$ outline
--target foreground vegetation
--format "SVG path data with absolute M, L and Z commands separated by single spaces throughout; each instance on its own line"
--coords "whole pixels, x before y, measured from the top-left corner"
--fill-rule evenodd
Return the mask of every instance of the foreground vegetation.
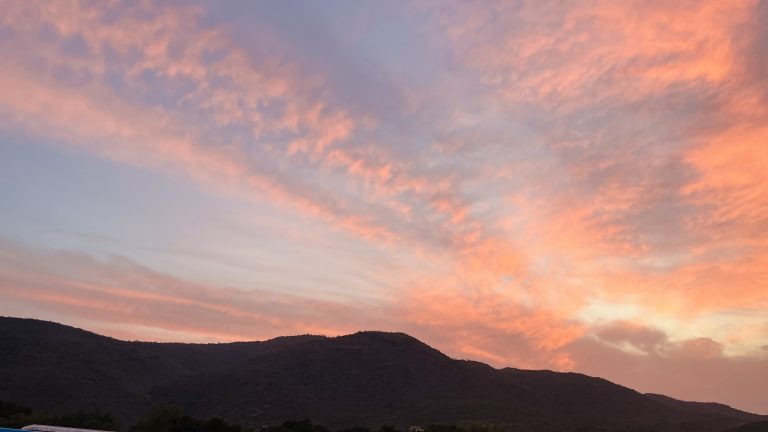
M 0 401 L 0 427 L 17 428 L 32 424 L 41 424 L 90 429 L 135 432 L 404 432 L 393 426 L 384 426 L 375 430 L 360 426 L 341 429 L 334 431 L 308 419 L 286 421 L 279 425 L 264 426 L 259 430 L 248 429 L 236 424 L 231 424 L 217 417 L 204 420 L 190 416 L 179 408 L 172 405 L 159 406 L 144 419 L 128 427 L 121 425 L 108 413 L 81 411 L 67 415 L 35 412 L 31 409 L 14 403 Z M 473 424 L 465 427 L 456 425 L 429 425 L 423 428 L 423 432 L 504 432 L 503 428 L 493 425 Z
M 65 414 L 57 414 L 34 412 L 30 408 L 18 405 L 13 403 L 0 401 L 0 427 L 17 428 L 32 424 L 44 424 L 91 429 L 112 430 L 117 430 L 118 426 L 114 419 L 111 415 L 97 412 L 80 412 Z

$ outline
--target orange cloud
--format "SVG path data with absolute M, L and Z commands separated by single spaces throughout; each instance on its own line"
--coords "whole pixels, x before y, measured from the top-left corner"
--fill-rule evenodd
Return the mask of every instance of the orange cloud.
M 766 227 L 766 189 L 760 173 L 765 171 L 763 93 L 744 53 L 748 48 L 757 2 L 747 1 L 670 4 L 654 1 L 619 4 L 614 2 L 576 3 L 556 8 L 546 2 L 493 3 L 484 8 L 437 4 L 433 11 L 442 32 L 451 42 L 457 64 L 480 75 L 480 83 L 488 89 L 486 100 L 505 112 L 510 120 L 538 122 L 526 109 L 547 117 L 544 149 L 559 156 L 559 175 L 565 186 L 548 193 L 533 190 L 514 193 L 521 216 L 502 222 L 507 227 L 523 224 L 527 231 L 523 242 L 529 255 L 547 263 L 545 271 L 568 278 L 545 278 L 537 284 L 558 283 L 580 291 L 583 298 L 596 295 L 638 303 L 651 310 L 668 306 L 689 311 L 712 311 L 730 304 L 764 308 L 763 233 Z M 700 106 L 687 106 L 685 100 L 701 101 Z M 541 178 L 543 186 L 553 180 Z
M 0 264 L 0 291 L 4 297 L 21 303 L 30 310 L 43 310 L 64 313 L 97 322 L 154 327 L 186 335 L 191 340 L 197 337 L 222 341 L 261 339 L 286 334 L 315 333 L 338 334 L 355 330 L 364 317 L 371 318 L 375 316 L 369 311 L 363 312 L 345 304 L 302 298 L 255 289 L 249 291 L 231 288 L 202 285 L 160 273 L 123 258 L 102 260 L 75 253 L 66 254 L 32 250 L 24 247 L 7 243 L 0 243 L 0 249 L 4 257 Z
M 234 43 L 226 32 L 198 24 L 205 11 L 195 6 L 169 7 L 148 2 L 116 5 L 65 2 L 4 5 L 2 25 L 15 33 L 13 41 L 0 46 L 14 61 L 3 68 L 2 86 L 9 89 L 1 101 L 13 127 L 66 140 L 117 160 L 163 168 L 181 165 L 186 173 L 225 189 L 257 188 L 275 199 L 366 239 L 390 241 L 407 239 L 415 229 L 399 216 L 420 214 L 436 196 L 452 204 L 430 206 L 431 210 L 457 220 L 468 210 L 450 181 L 416 173 L 410 163 L 396 158 L 383 147 L 352 142 L 352 137 L 377 123 L 366 115 L 358 116 L 322 97 L 323 74 L 285 56 L 281 40 L 267 29 L 259 29 L 261 44 L 245 48 Z M 327 178 L 329 169 L 341 168 L 341 182 L 362 185 L 361 190 L 350 190 L 349 200 L 319 184 L 297 183 L 285 169 L 304 171 L 312 179 Z M 65 40 L 81 39 L 83 54 L 71 55 L 61 48 Z M 74 85 L 58 75 L 61 70 L 81 76 L 86 85 Z M 224 127 L 243 126 L 249 133 L 230 137 Z M 42 28 L 55 28 L 55 37 L 40 37 Z M 108 82 L 110 74 L 123 79 L 118 87 Z M 145 97 L 159 98 L 155 93 L 168 98 L 148 105 Z M 149 73 L 158 83 L 144 77 Z M 46 67 L 37 67 L 40 59 Z
M 561 109 L 570 109 L 614 98 L 625 103 L 644 99 L 654 93 L 666 91 L 675 83 L 720 82 L 728 77 L 734 67 L 732 34 L 754 8 L 756 2 L 749 0 L 737 0 L 703 4 L 696 2 L 678 2 L 674 4 L 654 1 L 623 3 L 605 1 L 571 4 L 556 8 L 552 3 L 528 1 L 518 5 L 495 1 L 482 8 L 459 4 L 456 8 L 438 8 L 437 14 L 446 35 L 453 40 L 458 60 L 479 71 L 484 83 L 497 89 L 506 102 L 522 101 L 537 104 L 555 105 Z
M 723 401 L 739 408 L 762 413 L 768 412 L 768 406 L 760 390 L 767 384 L 765 374 L 761 373 L 768 365 L 768 356 L 724 356 L 722 344 L 707 338 L 699 338 L 670 341 L 669 336 L 657 329 L 623 323 L 612 323 L 597 329 L 597 336 L 582 338 L 564 348 L 573 360 L 575 368 L 586 373 L 601 376 L 643 392 L 660 393 L 689 400 L 693 397 L 700 401 Z M 641 349 L 640 353 L 625 350 L 614 343 L 626 341 Z

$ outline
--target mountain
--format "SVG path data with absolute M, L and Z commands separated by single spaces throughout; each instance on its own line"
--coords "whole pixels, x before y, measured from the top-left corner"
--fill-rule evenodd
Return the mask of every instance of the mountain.
M 219 344 L 196 344 L 125 342 L 54 323 L 28 319 L 0 318 L 0 399 L 48 411 L 100 410 L 111 413 L 125 423 L 134 421 L 160 403 L 173 402 L 198 417 L 219 416 L 227 420 L 253 426 L 278 423 L 284 420 L 307 417 L 331 427 L 429 424 L 442 423 L 492 422 L 504 425 L 510 430 L 566 431 L 571 430 L 678 431 L 720 431 L 767 418 L 721 405 L 685 402 L 659 395 L 645 395 L 602 379 L 574 373 L 493 368 L 482 363 L 452 359 L 412 337 L 401 333 L 363 332 L 339 337 L 305 336 L 283 337 L 266 341 Z
M 736 427 L 723 432 L 768 432 L 768 420 L 764 420 L 741 425 Z

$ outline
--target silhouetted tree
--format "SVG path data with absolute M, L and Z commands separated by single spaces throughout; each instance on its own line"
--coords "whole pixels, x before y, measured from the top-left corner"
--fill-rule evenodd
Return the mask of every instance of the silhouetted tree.
M 217 417 L 215 417 L 206 421 L 203 428 L 204 432 L 241 432 L 242 429 L 240 425 L 231 425 L 227 423 L 222 419 Z
M 72 414 L 56 415 L 40 416 L 40 418 L 32 423 L 38 423 L 54 425 L 66 427 L 103 430 L 118 430 L 119 426 L 113 417 L 109 414 L 98 412 L 80 411 Z
M 505 429 L 499 425 L 486 423 L 473 423 L 468 426 L 467 429 L 468 432 L 505 432 Z
M 10 402 L 0 401 L 0 427 L 18 428 L 30 423 L 29 420 L 33 414 L 32 410 L 30 408 L 13 403 Z
M 23 406 L 10 402 L 0 401 L 0 418 L 6 418 L 14 416 L 23 415 L 31 415 L 32 411 L 30 408 Z
M 425 432 L 466 432 L 466 429 L 463 428 L 454 424 L 432 424 L 425 427 Z
M 148 418 L 137 423 L 129 429 L 133 432 L 170 432 L 177 425 L 181 423 L 185 413 L 177 406 L 168 404 L 159 406 L 152 411 Z
M 283 422 L 281 425 L 270 429 L 271 431 L 276 432 L 330 432 L 327 428 L 321 425 L 317 424 L 313 424 L 310 419 L 306 418 L 302 420 L 291 420 Z
M 338 430 L 337 432 L 371 432 L 369 428 L 358 426 L 353 426 L 355 427 L 351 427 Z
M 187 415 L 180 409 L 173 405 L 164 405 L 155 409 L 148 418 L 134 425 L 130 430 L 132 432 L 242 432 L 241 425 L 231 425 L 220 418 L 212 418 L 204 421 Z
M 14 403 L 0 401 L 0 427 L 4 427 L 19 428 L 31 424 L 48 424 L 66 427 L 107 430 L 117 430 L 119 426 L 112 416 L 106 413 L 82 411 L 68 414 L 59 414 L 37 413 L 27 407 L 21 406 Z

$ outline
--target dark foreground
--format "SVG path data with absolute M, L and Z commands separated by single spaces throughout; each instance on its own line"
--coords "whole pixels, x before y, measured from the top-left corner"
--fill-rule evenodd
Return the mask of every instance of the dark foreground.
M 378 431 L 383 424 L 404 430 L 410 425 L 432 425 L 426 432 L 476 432 L 472 428 L 514 431 L 694 431 L 759 430 L 765 417 L 733 409 L 721 404 L 684 402 L 658 395 L 642 394 L 602 379 L 579 374 L 493 368 L 481 363 L 451 359 L 408 335 L 397 333 L 365 332 L 334 338 L 315 336 L 284 337 L 262 342 L 200 345 L 124 342 L 55 323 L 0 317 L 0 396 L 0 400 L 10 401 L 50 415 L 73 415 L 68 413 L 108 413 L 117 429 L 164 432 L 177 423 L 157 423 L 156 428 L 137 428 L 140 423 L 158 414 L 158 407 L 169 403 L 180 408 L 175 415 L 186 422 L 183 430 L 204 430 L 208 432 L 235 432 L 241 429 L 215 429 L 219 427 L 261 430 L 262 425 L 286 428 L 277 432 L 320 432 L 358 427 Z M 290 418 L 311 418 L 315 423 L 300 422 L 282 423 Z M 209 418 L 219 418 L 206 427 Z M 194 413 L 195 419 L 181 413 Z

